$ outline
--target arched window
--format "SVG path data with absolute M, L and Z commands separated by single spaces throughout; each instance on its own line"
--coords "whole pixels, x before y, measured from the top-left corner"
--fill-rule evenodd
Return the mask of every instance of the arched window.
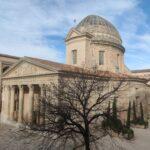
M 77 64 L 77 50 L 72 50 L 72 64 Z
M 104 51 L 99 51 L 99 65 L 104 65 Z

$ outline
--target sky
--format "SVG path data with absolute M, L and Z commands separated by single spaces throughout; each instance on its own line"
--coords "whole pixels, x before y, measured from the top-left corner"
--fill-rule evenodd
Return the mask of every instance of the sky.
M 75 26 L 85 17 L 92 14 L 100 16 L 108 20 L 115 25 L 119 32 L 122 38 L 123 44 L 126 50 L 125 55 L 125 63 L 129 69 L 135 70 L 136 69 L 145 69 L 150 68 L 150 22 L 149 24 L 150 16 L 150 8 L 149 10 L 150 0 L 0 0 L 0 53 L 18 56 L 26 56 L 37 57 L 54 61 L 65 63 L 65 43 L 64 41 L 67 34 L 70 29 Z

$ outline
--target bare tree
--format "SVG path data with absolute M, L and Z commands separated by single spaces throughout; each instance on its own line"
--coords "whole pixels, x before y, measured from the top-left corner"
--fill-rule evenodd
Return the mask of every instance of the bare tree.
M 43 97 L 41 97 L 41 103 L 42 109 L 40 113 L 41 117 L 45 116 L 44 117 L 44 121 L 42 123 L 34 125 L 31 127 L 33 130 L 44 131 L 47 136 L 46 137 L 49 144 L 47 147 L 47 149 L 52 147 L 55 143 L 60 144 L 60 140 L 63 143 L 64 148 L 67 143 L 73 142 L 76 147 L 84 146 L 86 150 L 90 150 L 91 144 L 95 142 L 99 139 L 107 135 L 109 133 L 103 129 L 101 123 L 103 119 L 107 117 L 106 114 L 107 114 L 106 110 L 108 105 L 109 100 L 113 98 L 123 84 L 124 80 L 120 78 L 118 79 L 109 77 L 104 74 L 100 77 L 98 73 L 90 74 L 92 73 L 84 73 L 82 72 L 77 74 L 69 74 L 69 73 L 59 77 L 58 83 L 52 83 L 49 85 L 45 86 L 45 93 Z

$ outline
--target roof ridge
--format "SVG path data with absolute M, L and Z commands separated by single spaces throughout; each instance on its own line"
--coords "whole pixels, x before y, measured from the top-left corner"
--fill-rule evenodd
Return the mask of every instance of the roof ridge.
M 20 57 L 11 55 L 5 54 L 0 53 L 0 56 L 13 58 L 18 59 L 22 57 Z
M 32 57 L 25 56 L 25 58 L 33 59 L 39 61 L 43 61 L 51 63 L 60 65 L 65 66 L 76 68 L 81 68 L 79 67 L 67 64 L 57 62 L 45 59 Z
M 136 73 L 145 72 L 150 72 L 150 69 L 138 69 L 136 70 L 131 70 L 132 73 Z

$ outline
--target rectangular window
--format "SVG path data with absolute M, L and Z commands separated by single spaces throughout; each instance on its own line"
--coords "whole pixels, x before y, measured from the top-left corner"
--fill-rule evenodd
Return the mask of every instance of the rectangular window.
M 117 54 L 117 62 L 116 69 L 116 73 L 119 73 L 119 54 Z
M 72 50 L 72 64 L 77 64 L 77 50 Z
M 117 64 L 119 67 L 119 54 L 117 54 Z
M 99 51 L 99 65 L 104 65 L 104 51 Z
M 119 73 L 119 67 L 117 66 L 115 66 L 116 73 Z

